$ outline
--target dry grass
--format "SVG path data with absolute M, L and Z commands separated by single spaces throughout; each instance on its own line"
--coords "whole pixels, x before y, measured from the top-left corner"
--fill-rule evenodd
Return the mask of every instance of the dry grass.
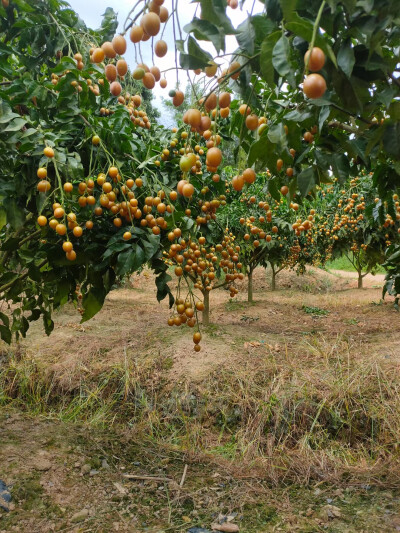
M 307 292 L 290 289 L 276 293 L 257 293 L 258 303 L 250 308 L 241 300 L 226 311 L 226 295 L 214 296 L 214 316 L 218 316 L 218 326 L 212 326 L 204 333 L 209 345 L 197 360 L 189 348 L 185 331 L 165 329 L 160 321 L 154 322 L 154 306 L 140 302 L 149 301 L 143 285 L 140 292 L 116 291 L 103 312 L 82 333 L 77 325 L 65 328 L 73 319 L 70 311 L 60 317 L 54 340 L 42 345 L 38 356 L 29 341 L 0 368 L 0 403 L 67 421 L 83 421 L 98 426 L 121 425 L 132 428 L 136 437 L 154 445 L 183 450 L 193 456 L 208 457 L 239 475 L 257 477 L 273 483 L 305 483 L 322 480 L 358 483 L 374 482 L 387 486 L 399 486 L 400 468 L 398 452 L 400 421 L 399 368 L 396 360 L 398 341 L 391 321 L 392 307 L 371 305 L 380 292 L 374 290 L 330 292 L 316 296 Z M 317 319 L 302 312 L 302 305 L 315 306 L 329 310 L 329 315 Z M 131 331 L 132 311 L 128 301 L 135 306 L 140 334 Z M 162 306 L 158 317 L 164 319 L 168 311 Z M 204 369 L 200 375 L 196 369 L 201 362 Z M 39 338 L 36 331 L 33 343 Z

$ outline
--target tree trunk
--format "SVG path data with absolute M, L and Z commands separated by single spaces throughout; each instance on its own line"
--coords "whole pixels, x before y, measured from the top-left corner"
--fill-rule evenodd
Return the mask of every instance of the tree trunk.
M 250 270 L 248 274 L 248 302 L 251 303 L 253 302 L 253 269 L 250 269 Z
M 276 289 L 276 272 L 274 266 L 271 265 L 272 272 L 271 283 L 271 291 L 275 291 Z
M 204 290 L 206 291 L 202 291 L 203 297 L 204 309 L 202 313 L 202 322 L 204 326 L 208 326 L 210 321 L 210 291 Z
M 362 271 L 358 271 L 358 289 L 362 289 L 363 287 L 363 280 Z

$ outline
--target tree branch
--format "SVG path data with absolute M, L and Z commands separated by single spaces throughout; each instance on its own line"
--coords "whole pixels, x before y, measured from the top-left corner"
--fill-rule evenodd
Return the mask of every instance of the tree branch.
M 21 281 L 26 278 L 29 274 L 29 270 L 27 270 L 15 279 L 7 283 L 0 287 L 0 293 L 2 293 L 13 286 L 17 281 Z M 40 268 L 44 266 L 48 261 L 48 259 L 46 258 L 36 266 Z
M 338 122 L 340 121 L 333 120 L 328 123 L 328 127 L 333 128 L 342 129 L 351 133 L 358 134 L 360 130 L 344 123 Z

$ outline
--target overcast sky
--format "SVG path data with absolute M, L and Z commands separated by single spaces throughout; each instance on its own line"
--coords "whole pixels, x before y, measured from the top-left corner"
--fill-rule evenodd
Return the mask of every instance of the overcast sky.
M 108 7 L 112 7 L 118 14 L 118 19 L 120 23 L 120 32 L 130 10 L 136 2 L 132 0 L 90 0 L 68 0 L 70 5 L 80 16 L 88 26 L 95 29 L 101 25 L 102 15 Z M 161 71 L 175 66 L 174 41 L 173 36 L 172 21 L 169 21 L 163 38 L 168 44 L 168 52 L 164 58 L 156 58 L 155 64 Z M 242 9 L 231 10 L 228 6 L 227 13 L 232 21 L 233 26 L 237 27 L 248 15 L 254 4 L 253 13 L 261 12 L 263 8 L 263 2 L 251 0 L 246 0 Z M 192 3 L 188 0 L 178 0 L 178 11 L 181 28 L 192 20 L 198 3 Z M 161 104 L 161 96 L 167 98 L 169 90 L 174 87 L 176 80 L 176 72 L 172 70 L 164 73 L 169 85 L 163 91 L 157 83 L 154 92 L 156 99 L 156 106 L 165 111 Z M 152 66 L 151 40 L 141 44 L 143 60 L 148 66 Z M 136 65 L 134 49 L 135 45 L 129 41 L 127 52 L 125 56 L 131 69 L 133 71 Z M 231 54 L 237 47 L 236 37 L 227 35 L 226 44 L 226 52 Z M 201 46 L 215 56 L 216 52 L 212 44 L 202 40 Z M 187 81 L 185 73 L 179 72 L 183 91 Z M 172 0 L 165 0 L 164 5 L 171 13 Z M 223 60 L 217 62 L 222 63 Z

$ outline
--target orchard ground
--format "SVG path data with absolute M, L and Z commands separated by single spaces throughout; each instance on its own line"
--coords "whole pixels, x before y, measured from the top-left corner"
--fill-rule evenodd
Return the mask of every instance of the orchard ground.
M 84 532 L 185 532 L 198 525 L 207 528 L 227 515 L 244 533 L 282 531 L 376 532 L 400 530 L 400 467 L 397 442 L 400 431 L 399 359 L 400 355 L 399 318 L 391 300 L 381 301 L 382 275 L 365 277 L 365 289 L 357 290 L 356 274 L 329 273 L 313 269 L 303 276 L 284 271 L 277 276 L 277 291 L 270 292 L 268 273 L 259 268 L 254 279 L 254 304 L 246 303 L 246 283 L 233 301 L 223 289 L 211 293 L 211 325 L 203 330 L 202 352 L 194 353 L 190 328 L 167 327 L 168 305 L 155 303 L 153 276 L 149 271 L 131 278 L 130 284 L 112 292 L 100 314 L 81 326 L 78 312 L 71 306 L 56 314 L 55 332 L 47 339 L 39 324 L 33 324 L 27 339 L 9 349 L 4 345 L 0 358 L 0 477 L 11 489 L 13 500 L 10 513 L 0 511 L 0 531 L 41 532 L 53 531 Z M 128 481 L 124 474 L 145 477 Z

